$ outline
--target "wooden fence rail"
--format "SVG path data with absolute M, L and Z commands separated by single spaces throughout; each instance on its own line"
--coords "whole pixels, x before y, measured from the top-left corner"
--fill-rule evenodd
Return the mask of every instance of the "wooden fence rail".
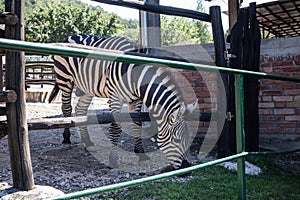
M 145 112 L 139 113 L 115 113 L 103 112 L 96 115 L 91 115 L 76 117 L 69 117 L 65 118 L 61 117 L 51 118 L 31 119 L 27 120 L 28 130 L 43 130 L 63 128 L 70 128 L 75 127 L 92 125 L 99 124 L 105 124 L 113 122 L 129 122 L 136 121 L 140 122 L 147 121 L 151 121 L 149 114 Z M 211 113 L 193 113 L 185 118 L 186 121 L 200 121 L 204 122 L 215 121 L 215 114 Z M 6 135 L 7 126 L 5 122 L 1 122 L 0 125 L 0 139 Z

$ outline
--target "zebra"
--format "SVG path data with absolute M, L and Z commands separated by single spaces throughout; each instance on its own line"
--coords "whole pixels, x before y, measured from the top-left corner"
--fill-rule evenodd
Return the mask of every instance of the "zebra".
M 143 103 L 148 107 L 151 118 L 157 125 L 158 132 L 156 141 L 159 148 L 165 155 L 174 170 L 191 166 L 190 162 L 189 147 L 192 141 L 192 137 L 184 120 L 185 116 L 190 114 L 195 109 L 197 100 L 192 104 L 188 105 L 184 100 L 180 89 L 174 80 L 173 74 L 164 67 L 156 65 L 147 65 L 131 64 L 112 61 L 70 57 L 54 56 L 54 71 L 56 75 L 56 83 L 51 95 L 53 97 L 60 89 L 62 92 L 62 111 L 65 117 L 70 116 L 72 111 L 71 100 L 71 93 L 75 84 L 83 94 L 79 99 L 77 110 L 81 110 L 81 114 L 86 114 L 86 108 L 90 102 L 93 96 L 109 99 L 109 108 L 110 112 L 115 113 L 120 112 L 123 103 L 128 103 L 130 111 L 140 112 Z M 64 42 L 72 43 L 90 46 L 99 48 L 129 52 L 137 52 L 136 44 L 124 37 L 105 37 L 83 34 L 70 36 Z M 113 145 L 109 157 L 110 165 L 117 166 L 118 155 L 116 151 L 117 144 L 121 133 L 121 128 L 119 123 L 114 122 L 109 125 L 109 139 Z M 135 142 L 134 152 L 138 155 L 140 161 L 148 159 L 144 152 L 140 135 L 141 127 L 141 122 L 132 122 L 132 132 Z M 70 143 L 70 133 L 64 134 L 64 143 Z

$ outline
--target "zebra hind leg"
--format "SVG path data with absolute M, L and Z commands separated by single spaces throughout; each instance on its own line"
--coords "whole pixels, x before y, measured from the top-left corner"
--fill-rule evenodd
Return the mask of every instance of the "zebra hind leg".
M 72 89 L 71 89 L 67 91 L 62 91 L 62 107 L 61 107 L 64 117 L 70 117 L 72 112 L 71 99 L 71 93 Z M 70 139 L 71 135 L 70 128 L 65 128 L 63 134 L 63 140 L 62 145 L 63 143 L 63 148 L 70 148 L 71 144 L 71 140 Z
M 143 146 L 141 135 L 141 122 L 133 122 L 132 125 L 132 132 L 134 140 L 134 150 L 135 154 L 139 157 L 139 161 L 137 161 L 141 164 L 146 161 L 150 160 L 150 158 L 145 152 Z
M 119 138 L 122 132 L 121 127 L 119 123 L 111 123 L 109 127 L 109 138 L 112 144 L 111 151 L 109 155 L 109 167 L 112 168 L 117 168 L 118 166 L 118 146 L 117 148 Z

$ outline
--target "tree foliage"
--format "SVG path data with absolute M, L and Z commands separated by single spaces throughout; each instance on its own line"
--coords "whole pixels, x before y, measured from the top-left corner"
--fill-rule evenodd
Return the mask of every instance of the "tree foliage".
M 109 14 L 101 8 L 95 8 L 77 1 L 57 0 L 52 0 L 48 1 L 42 0 L 27 0 L 27 6 L 25 16 L 25 20 L 26 24 L 25 29 L 25 37 L 27 41 L 52 42 L 59 42 L 66 38 L 66 36 L 78 33 L 86 33 L 98 35 L 104 35 L 109 36 L 115 34 L 121 27 L 118 23 L 119 17 L 114 14 Z
M 131 39 L 133 41 L 138 44 L 140 43 L 139 23 L 140 22 L 136 19 L 121 19 L 120 21 L 120 25 L 123 27 L 117 31 L 117 34 Z
M 161 18 L 162 40 L 163 45 L 171 45 L 181 43 L 206 43 L 211 41 L 212 39 L 210 32 L 208 30 L 208 24 L 198 20 L 194 20 L 186 18 L 181 17 L 163 16 Z M 197 10 L 200 12 L 204 12 L 204 9 L 202 4 L 202 0 L 198 0 L 197 3 Z
M 181 17 L 176 17 L 162 16 L 161 20 L 162 40 L 162 45 L 172 45 L 180 43 L 205 43 L 210 41 L 211 36 L 207 29 L 208 25 L 207 25 L 202 22 L 196 22 L 193 20 Z
M 4 0 L 1 0 L 0 8 L 0 12 L 4 12 L 5 11 Z
M 69 35 L 80 33 L 85 33 L 98 35 L 102 36 L 121 35 L 128 37 L 136 42 L 139 42 L 139 33 L 138 20 L 134 19 L 123 19 L 115 14 L 110 14 L 106 12 L 100 7 L 94 7 L 81 2 L 80 0 L 25 0 L 25 38 L 27 41 L 42 42 L 61 42 Z M 206 43 L 211 41 L 211 35 L 208 29 L 208 25 L 203 22 L 186 18 L 161 15 L 161 23 L 162 45 L 172 45 L 180 43 Z M 197 10 L 203 12 L 202 0 L 198 0 Z M 3 0 L 0 9 L 4 9 Z

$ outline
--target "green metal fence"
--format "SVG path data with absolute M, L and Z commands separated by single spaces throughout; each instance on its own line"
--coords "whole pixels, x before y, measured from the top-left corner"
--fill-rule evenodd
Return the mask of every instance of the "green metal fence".
M 300 151 L 300 148 L 292 151 L 272 152 L 245 152 L 245 142 L 244 119 L 244 96 L 243 83 L 244 75 L 255 76 L 261 78 L 280 80 L 287 81 L 300 82 L 300 79 L 296 78 L 281 76 L 260 72 L 256 72 L 222 67 L 182 62 L 159 59 L 127 55 L 121 52 L 111 51 L 106 50 L 84 49 L 56 45 L 36 43 L 4 39 L 0 39 L 0 48 L 7 50 L 26 51 L 36 53 L 43 53 L 53 55 L 81 57 L 86 57 L 98 59 L 114 60 L 114 61 L 144 64 L 158 64 L 175 68 L 216 72 L 235 74 L 235 82 L 236 118 L 236 135 L 237 141 L 236 145 L 238 154 L 202 164 L 179 170 L 126 182 L 105 186 L 93 189 L 86 190 L 68 194 L 53 198 L 51 199 L 66 199 L 77 198 L 90 195 L 109 191 L 122 188 L 141 184 L 161 179 L 178 175 L 227 161 L 237 159 L 238 169 L 238 179 L 239 189 L 238 193 L 239 199 L 246 199 L 245 161 L 245 157 L 249 155 L 262 155 L 286 153 Z

